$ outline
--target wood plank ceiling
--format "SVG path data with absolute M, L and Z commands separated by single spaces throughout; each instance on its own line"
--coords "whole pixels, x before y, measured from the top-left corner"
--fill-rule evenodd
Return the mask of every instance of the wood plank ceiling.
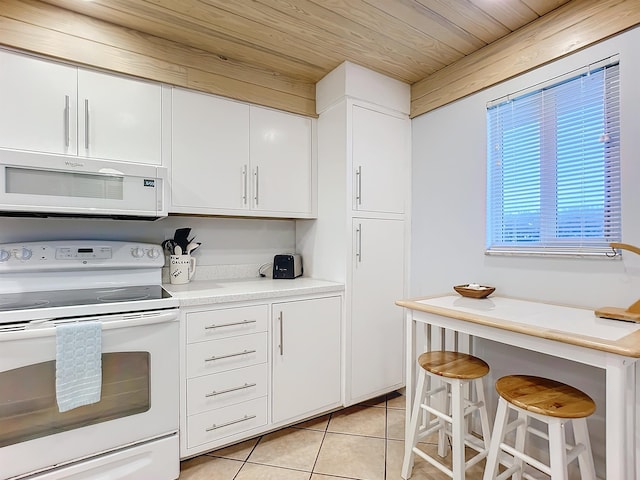
M 187 78 L 173 83 L 247 100 L 265 95 L 260 88 L 276 92 L 271 106 L 313 115 L 314 84 L 343 61 L 348 60 L 402 81 L 419 87 L 423 81 L 520 29 L 555 11 L 566 10 L 569 4 L 598 3 L 584 0 L 337 0 L 61 0 L 28 1 L 2 0 L 8 5 L 0 15 L 12 21 L 6 25 L 15 29 L 14 21 L 62 32 L 69 38 L 89 38 L 97 45 L 106 45 L 179 66 Z M 27 38 L 5 40 L 0 32 L 0 43 L 89 63 L 80 52 L 65 54 L 63 47 L 33 46 Z M 82 17 L 98 21 L 102 27 L 98 29 L 71 21 Z M 638 1 L 607 0 L 603 3 L 625 3 L 638 5 Z M 432 107 L 412 107 L 413 116 Z M 133 67 L 129 70 L 141 76 L 154 77 L 138 71 Z M 252 93 L 239 94 L 242 84 Z M 120 28 L 118 36 L 108 29 L 115 27 Z M 97 66 L 109 66 L 108 62 L 96 62 Z M 166 82 L 160 74 L 155 78 Z

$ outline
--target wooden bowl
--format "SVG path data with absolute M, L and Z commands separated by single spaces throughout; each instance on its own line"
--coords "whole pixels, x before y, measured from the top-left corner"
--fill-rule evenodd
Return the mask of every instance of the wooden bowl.
M 483 286 L 479 289 L 472 288 L 468 288 L 468 284 L 466 285 L 458 285 L 453 287 L 456 292 L 465 297 L 478 299 L 485 298 L 491 294 L 495 291 L 495 287 Z

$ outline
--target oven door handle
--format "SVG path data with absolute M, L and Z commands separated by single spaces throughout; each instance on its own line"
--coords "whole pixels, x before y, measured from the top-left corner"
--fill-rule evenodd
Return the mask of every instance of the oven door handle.
M 117 329 L 152 325 L 171 322 L 178 320 L 178 309 L 168 311 L 150 313 L 148 312 L 140 312 L 139 314 L 113 315 L 106 315 L 65 319 L 48 320 L 31 322 L 20 329 L 0 331 L 0 342 L 41 337 L 55 336 L 56 332 L 56 325 L 60 325 L 88 321 L 97 321 L 102 322 L 102 331 Z

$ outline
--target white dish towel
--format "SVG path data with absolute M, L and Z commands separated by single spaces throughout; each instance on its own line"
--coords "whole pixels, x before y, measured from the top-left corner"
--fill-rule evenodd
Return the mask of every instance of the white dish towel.
M 89 321 L 59 325 L 56 326 L 56 394 L 59 411 L 64 412 L 82 406 L 99 402 L 101 397 L 102 373 L 102 327 L 101 322 Z

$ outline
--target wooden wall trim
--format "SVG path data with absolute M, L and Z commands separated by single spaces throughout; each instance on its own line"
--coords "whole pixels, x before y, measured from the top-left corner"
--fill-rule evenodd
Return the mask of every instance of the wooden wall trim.
M 316 117 L 315 106 L 315 85 L 245 63 L 223 59 L 210 53 L 111 24 L 34 0 L 3 0 L 0 12 L 0 44 L 10 47 L 70 62 L 224 96 L 299 114 Z
M 467 56 L 412 85 L 410 117 L 415 117 L 477 92 L 591 45 L 640 24 L 640 0 L 574 0 L 505 37 Z

